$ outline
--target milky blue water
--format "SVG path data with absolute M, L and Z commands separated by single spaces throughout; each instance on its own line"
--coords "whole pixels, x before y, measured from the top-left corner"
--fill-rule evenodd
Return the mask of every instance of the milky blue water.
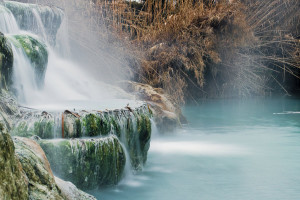
M 249 100 L 245 101 L 229 100 L 214 100 L 199 102 L 199 105 L 183 107 L 184 113 L 190 123 L 174 133 L 162 136 L 154 135 L 151 144 L 147 164 L 142 172 L 125 178 L 118 186 L 92 191 L 97 198 L 107 200 L 208 200 L 300 200 L 300 100 L 294 99 L 282 99 Z

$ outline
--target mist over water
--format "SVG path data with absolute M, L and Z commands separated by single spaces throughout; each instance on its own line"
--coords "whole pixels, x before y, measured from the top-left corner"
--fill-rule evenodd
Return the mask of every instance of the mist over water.
M 213 100 L 200 102 L 198 106 L 184 106 L 184 113 L 190 124 L 173 133 L 158 137 L 153 137 L 146 166 L 143 171 L 130 179 L 121 183 L 114 188 L 104 189 L 100 191 L 92 191 L 99 199 L 108 200 L 126 199 L 135 200 L 141 199 L 146 200 L 160 199 L 165 200 L 171 199 L 176 200 L 186 199 L 191 200 L 218 200 L 222 199 L 229 200 L 250 200 L 254 199 L 261 200 L 279 200 L 283 199 L 296 200 L 300 198 L 300 134 L 300 117 L 297 113 L 300 109 L 300 103 L 298 99 L 254 99 L 245 101 L 231 100 Z M 276 113 L 285 113 L 280 115 Z

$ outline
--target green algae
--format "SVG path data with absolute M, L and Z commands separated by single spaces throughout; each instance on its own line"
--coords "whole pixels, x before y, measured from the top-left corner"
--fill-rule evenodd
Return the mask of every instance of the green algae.
M 43 119 L 40 121 L 38 121 L 34 123 L 34 132 L 33 130 L 34 135 L 36 135 L 42 138 L 54 138 L 54 123 L 51 119 L 51 121 Z

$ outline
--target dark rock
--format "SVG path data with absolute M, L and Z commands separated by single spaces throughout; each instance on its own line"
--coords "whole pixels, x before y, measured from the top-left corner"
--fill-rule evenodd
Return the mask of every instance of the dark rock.
M 7 41 L 6 37 L 0 32 L 0 88 L 4 88 L 4 89 L 8 90 L 12 83 L 13 62 L 13 54 L 11 46 Z

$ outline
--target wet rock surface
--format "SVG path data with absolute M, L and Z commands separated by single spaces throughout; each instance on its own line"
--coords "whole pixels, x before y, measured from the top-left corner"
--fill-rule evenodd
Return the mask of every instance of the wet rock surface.
M 118 139 L 125 147 L 128 151 L 130 158 L 130 162 L 134 169 L 141 170 L 147 159 L 147 153 L 149 149 L 151 136 L 151 122 L 152 112 L 147 105 L 143 105 L 136 108 L 125 107 L 127 108 L 110 111 L 86 111 L 72 112 L 67 110 L 62 113 L 51 113 L 28 109 L 20 109 L 20 114 L 15 119 L 14 125 L 12 130 L 12 134 L 18 136 L 29 137 L 36 135 L 43 139 L 62 138 L 98 137 L 104 137 L 112 134 L 118 137 Z
M 69 140 L 65 139 L 49 140 L 38 140 L 39 143 L 44 150 L 51 164 L 52 170 L 60 177 L 73 183 L 80 188 L 85 189 L 92 189 L 102 185 L 113 185 L 118 183 L 123 176 L 123 172 L 125 167 L 126 159 L 124 150 L 117 137 L 112 135 L 104 138 L 84 139 L 73 139 Z
M 12 82 L 12 78 L 13 62 L 13 55 L 11 45 L 7 42 L 7 38 L 0 32 L 0 87 L 4 88 L 7 90 L 11 86 Z

